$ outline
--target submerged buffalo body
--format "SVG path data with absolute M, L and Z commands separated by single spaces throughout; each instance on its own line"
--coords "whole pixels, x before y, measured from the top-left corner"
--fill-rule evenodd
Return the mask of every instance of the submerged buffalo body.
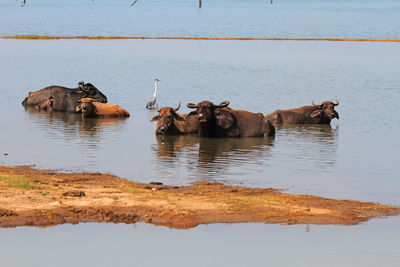
M 248 137 L 271 136 L 275 136 L 275 128 L 268 119 L 266 119 L 262 113 L 253 113 L 242 110 L 236 110 L 226 107 L 230 104 L 226 100 L 219 105 L 215 105 L 208 101 L 203 101 L 196 105 L 191 103 L 186 106 L 197 109 L 189 114 L 188 117 L 195 116 L 199 122 L 199 136 L 218 137 Z
M 156 110 L 160 113 L 153 117 L 151 121 L 157 121 L 156 130 L 156 135 L 174 135 L 198 133 L 199 123 L 196 117 L 186 118 L 188 114 L 179 113 L 175 112 L 180 109 L 180 103 L 177 108 L 165 107 L 159 109 L 156 106 Z
M 79 82 L 77 88 L 72 89 L 60 86 L 50 86 L 40 90 L 34 92 L 30 92 L 28 96 L 23 100 L 22 105 L 27 106 L 36 106 L 39 110 L 46 106 L 45 110 L 53 111 L 60 111 L 75 112 L 76 108 L 79 104 L 78 100 L 82 98 L 89 97 L 93 99 L 98 102 L 107 103 L 107 97 L 96 88 L 96 87 L 89 83 L 84 84 L 83 82 Z M 51 104 L 51 109 L 46 107 Z
M 83 98 L 79 100 L 80 104 L 76 107 L 76 112 L 80 112 L 82 113 L 82 117 L 129 117 L 130 113 L 124 109 L 117 105 L 102 103 L 98 102 L 91 98 Z
M 339 105 L 339 103 L 336 99 L 336 103 L 326 101 L 318 105 L 314 104 L 314 102 L 312 106 L 305 106 L 293 109 L 283 110 L 277 110 L 265 116 L 268 119 L 275 125 L 284 124 L 330 124 L 331 120 L 335 118 L 339 119 L 339 114 L 335 111 L 334 107 Z

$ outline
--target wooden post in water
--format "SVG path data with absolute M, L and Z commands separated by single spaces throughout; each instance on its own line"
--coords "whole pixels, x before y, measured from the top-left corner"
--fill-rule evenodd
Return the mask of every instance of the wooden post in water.
M 202 6 L 202 0 L 199 0 L 199 8 L 203 7 Z

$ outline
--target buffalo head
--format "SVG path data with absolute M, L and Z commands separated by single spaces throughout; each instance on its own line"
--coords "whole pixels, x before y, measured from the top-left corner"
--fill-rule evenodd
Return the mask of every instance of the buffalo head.
M 78 84 L 78 88 L 81 90 L 79 91 L 84 93 L 84 94 L 82 98 L 91 98 L 96 101 L 99 102 L 103 103 L 107 103 L 107 97 L 102 93 L 93 85 L 90 83 L 85 83 L 82 81 L 81 80 Z
M 186 119 L 190 118 L 192 116 L 196 116 L 198 120 L 199 124 L 199 136 L 220 137 L 224 137 L 230 132 L 232 128 L 236 126 L 236 119 L 232 112 L 224 107 L 226 107 L 230 104 L 227 100 L 218 105 L 214 105 L 214 104 L 208 101 L 202 101 L 196 105 L 191 103 L 187 104 L 187 107 L 192 108 L 196 110 L 189 113 Z
M 221 108 L 227 107 L 229 105 L 229 101 L 224 101 L 219 104 L 220 105 L 215 105 L 211 102 L 207 101 L 202 101 L 196 105 L 192 103 L 188 103 L 187 106 L 188 108 L 197 109 L 194 111 L 189 113 L 188 117 L 191 116 L 196 115 L 200 123 L 205 123 L 209 121 L 215 120 L 216 116 L 216 109 Z
M 83 98 L 77 101 L 80 103 L 76 108 L 76 112 L 83 112 L 81 113 L 87 115 L 90 114 L 95 114 L 95 111 L 96 109 L 92 102 L 95 102 L 95 100 L 91 98 Z
M 176 111 L 178 111 L 180 107 L 180 102 L 176 108 L 167 107 L 159 108 L 158 109 L 158 105 L 156 105 L 156 109 L 159 114 L 155 116 L 150 120 L 153 121 L 157 121 L 156 130 L 156 134 L 167 134 L 169 130 L 173 128 L 174 124 L 174 120 L 183 121 L 184 119 L 183 117 L 176 113 Z
M 316 110 L 311 113 L 311 117 L 314 118 L 318 117 L 322 119 L 326 118 L 330 120 L 334 118 L 340 119 L 338 114 L 335 110 L 334 107 L 339 105 L 339 101 L 337 99 L 335 103 L 328 101 L 322 102 L 322 103 L 318 105 L 313 102 L 312 103 Z

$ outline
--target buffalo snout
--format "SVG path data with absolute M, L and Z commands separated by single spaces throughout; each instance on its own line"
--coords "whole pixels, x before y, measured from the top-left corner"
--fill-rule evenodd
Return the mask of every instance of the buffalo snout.
M 162 126 L 158 128 L 157 131 L 158 134 L 165 134 L 166 133 L 168 128 L 164 126 Z
M 202 122 L 206 122 L 207 120 L 206 115 L 202 113 L 198 113 L 198 115 L 197 116 L 199 121 Z

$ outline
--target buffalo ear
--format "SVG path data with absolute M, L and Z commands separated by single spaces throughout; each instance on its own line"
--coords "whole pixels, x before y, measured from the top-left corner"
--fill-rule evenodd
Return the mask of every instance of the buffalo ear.
M 185 119 L 181 116 L 177 114 L 175 114 L 174 119 L 178 120 L 179 121 L 184 121 Z
M 235 126 L 236 124 L 236 120 L 232 113 L 229 112 L 224 110 L 217 110 L 219 111 L 215 111 L 217 125 L 224 129 L 229 129 Z
M 193 111 L 189 113 L 186 117 L 186 119 L 188 119 L 192 117 L 192 116 L 196 116 L 197 115 L 197 111 Z
M 153 121 L 158 121 L 160 117 L 161 116 L 157 115 L 155 116 L 150 120 Z
M 311 113 L 311 117 L 313 118 L 321 116 L 322 110 L 320 109 L 319 109 L 315 110 L 315 111 Z

